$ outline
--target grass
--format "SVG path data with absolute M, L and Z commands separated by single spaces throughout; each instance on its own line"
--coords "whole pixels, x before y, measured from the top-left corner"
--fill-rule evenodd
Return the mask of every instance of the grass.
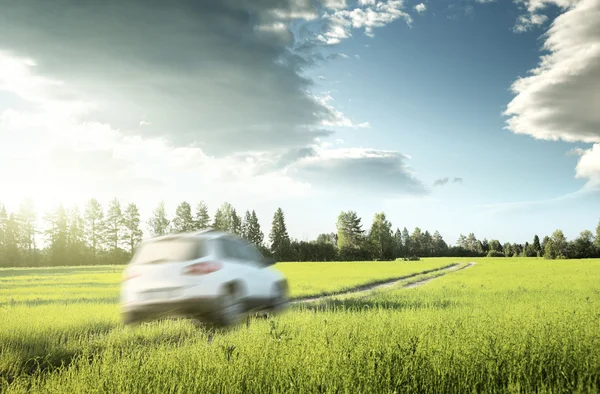
M 401 392 L 537 392 L 557 393 L 600 392 L 600 260 L 548 261 L 537 259 L 477 259 L 474 267 L 445 275 L 421 287 L 406 289 L 393 287 L 354 296 L 331 297 L 319 302 L 297 305 L 283 315 L 266 319 L 251 318 L 242 326 L 212 335 L 184 320 L 154 322 L 135 329 L 119 325 L 115 302 L 52 303 L 31 305 L 21 303 L 0 305 L 0 392 L 150 392 L 219 392 L 236 393 L 257 392 L 330 393 Z M 444 266 L 454 261 L 449 259 L 429 259 L 422 263 L 335 263 L 314 263 L 291 263 L 282 265 L 297 295 L 324 292 L 387 277 L 406 275 L 390 266 Z M 29 271 L 13 277 L 0 273 L 3 283 L 20 282 L 30 284 L 40 281 L 53 283 L 58 291 L 64 291 L 80 271 L 42 276 Z M 431 273 L 404 280 L 405 283 L 437 275 Z
M 12 304 L 43 305 L 58 303 L 104 302 L 113 303 L 118 301 L 120 281 L 124 266 L 87 266 L 83 267 L 21 268 L 0 269 L 0 305 Z M 331 293 L 362 285 L 439 268 L 452 262 L 428 261 L 430 262 L 384 262 L 320 263 L 279 263 L 275 267 L 289 278 L 292 297 L 298 297 Z

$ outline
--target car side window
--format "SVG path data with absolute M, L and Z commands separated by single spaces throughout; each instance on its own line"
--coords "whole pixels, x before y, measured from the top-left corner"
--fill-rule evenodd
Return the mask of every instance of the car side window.
M 248 258 L 254 262 L 262 262 L 264 258 L 263 256 L 260 252 L 255 246 L 255 245 L 249 242 L 245 245 L 245 251 Z
M 222 238 L 218 240 L 220 252 L 224 258 L 234 259 L 236 260 L 242 258 L 239 254 L 238 249 L 234 242 L 231 240 L 226 238 Z

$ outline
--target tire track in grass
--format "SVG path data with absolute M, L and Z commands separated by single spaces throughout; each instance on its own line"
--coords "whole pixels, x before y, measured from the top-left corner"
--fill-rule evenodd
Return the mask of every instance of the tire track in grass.
M 471 262 L 469 263 L 461 266 L 455 267 L 457 266 L 447 269 L 445 273 L 428 278 L 414 282 L 409 283 L 401 287 L 407 289 L 408 289 L 417 287 L 422 286 L 433 280 L 445 275 L 451 272 L 455 272 L 472 267 L 476 264 L 475 262 Z
M 458 263 L 454 263 L 449 265 L 412 274 L 363 285 L 329 294 L 325 294 L 317 296 L 310 296 L 295 298 L 290 301 L 290 305 L 320 301 L 327 298 L 345 295 L 356 295 L 382 289 L 389 288 L 407 280 L 408 279 L 431 273 L 440 272 L 441 274 L 434 277 L 423 280 L 424 281 L 428 281 L 451 272 L 457 271 L 467 267 Z M 419 283 L 420 281 L 413 283 Z

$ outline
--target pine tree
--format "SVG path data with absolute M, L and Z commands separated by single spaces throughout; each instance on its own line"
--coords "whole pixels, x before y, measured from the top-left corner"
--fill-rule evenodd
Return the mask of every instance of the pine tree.
M 81 263 L 84 257 L 85 251 L 85 243 L 84 222 L 77 207 L 73 207 L 68 214 L 68 238 L 67 242 L 68 246 L 68 260 L 75 264 Z
M 411 238 L 408 230 L 405 226 L 402 231 L 402 236 L 403 250 L 404 256 L 409 256 L 412 252 L 412 243 Z
M 443 239 L 440 233 L 436 230 L 432 238 L 434 253 L 433 251 L 434 256 L 443 256 L 447 252 L 448 246 L 444 240 Z
M 397 228 L 394 234 L 394 258 L 398 258 L 402 256 L 403 255 L 402 234 L 402 233 L 399 228 Z
M 151 235 L 155 237 L 161 236 L 167 234 L 169 227 L 170 222 L 167 218 L 166 213 L 164 202 L 161 201 L 158 206 L 153 212 L 153 215 L 150 219 L 148 223 Z
M 234 234 L 239 235 L 241 235 L 242 231 L 241 227 L 242 223 L 241 219 L 237 214 L 236 210 L 234 208 L 231 213 L 231 227 L 230 231 Z
M 7 234 L 8 218 L 8 214 L 4 205 L 0 203 L 0 266 L 8 266 L 7 253 Z
M 100 204 L 96 199 L 92 199 L 87 203 L 84 215 L 84 231 L 87 243 L 91 250 L 94 257 L 96 257 L 98 252 L 101 248 L 103 242 L 104 226 L 104 214 Z
M 410 237 L 411 241 L 412 250 L 412 254 L 419 256 L 424 256 L 423 249 L 424 243 L 423 234 L 420 228 L 416 227 Z
M 190 204 L 184 201 L 177 207 L 176 211 L 175 216 L 172 222 L 173 231 L 177 233 L 189 232 L 194 230 L 195 224 L 192 216 Z
M 22 262 L 21 257 L 19 246 L 19 235 L 20 237 L 19 224 L 18 219 L 14 213 L 11 213 L 8 217 L 5 228 L 5 253 L 6 261 L 9 266 L 20 266 Z
M 110 251 L 114 252 L 119 249 L 119 244 L 123 237 L 122 235 L 123 231 L 123 217 L 120 202 L 115 198 L 110 201 L 107 211 L 106 218 L 104 222 L 105 234 L 105 241 Z
M 284 214 L 281 208 L 278 208 L 275 213 L 273 219 L 271 232 L 269 237 L 271 242 L 271 251 L 276 260 L 279 261 L 285 260 L 288 256 L 290 244 L 290 239 L 286 227 Z
M 63 205 L 59 204 L 55 210 L 47 214 L 44 218 L 48 224 L 45 234 L 49 245 L 51 265 L 55 266 L 60 265 L 64 265 L 67 257 L 68 237 L 68 220 L 67 213 Z
M 197 204 L 196 208 L 195 221 L 195 229 L 200 230 L 206 229 L 210 227 L 210 218 L 206 204 L 202 201 Z
M 123 224 L 124 230 L 123 235 L 123 239 L 128 248 L 129 253 L 133 254 L 135 246 L 137 246 L 142 240 L 143 233 L 140 227 L 140 216 L 139 211 L 137 207 L 134 203 L 130 203 L 126 208 L 123 217 Z
M 259 222 L 256 214 L 254 210 L 253 210 L 249 218 L 248 227 L 247 232 L 248 230 L 247 238 L 249 241 L 254 243 L 255 245 L 260 246 L 263 244 L 264 236 L 263 232 L 261 230 Z
M 594 239 L 594 244 L 597 250 L 597 254 L 600 255 L 600 220 L 596 228 L 596 233 Z
M 249 240 L 249 233 L 250 223 L 252 218 L 251 214 L 249 210 L 246 210 L 241 226 L 241 236 L 246 239 Z
M 539 235 L 534 235 L 534 237 L 532 247 L 533 250 L 536 254 L 540 252 L 542 248 L 541 249 L 540 240 L 538 236 Z
M 25 252 L 30 264 L 36 247 L 35 242 L 36 226 L 35 228 L 36 216 L 33 203 L 31 199 L 26 199 L 21 203 L 16 217 L 18 225 L 18 245 Z

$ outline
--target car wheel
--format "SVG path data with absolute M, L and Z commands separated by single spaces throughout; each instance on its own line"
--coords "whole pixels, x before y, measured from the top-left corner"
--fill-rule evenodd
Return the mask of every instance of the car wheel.
M 138 316 L 131 313 L 126 313 L 122 314 L 121 319 L 124 325 L 130 326 L 134 326 L 139 325 L 142 321 L 144 319 L 142 319 Z
M 273 312 L 280 312 L 286 309 L 289 303 L 289 298 L 286 284 L 282 283 L 276 284 L 276 295 L 273 300 L 271 308 Z
M 221 296 L 221 309 L 217 313 L 217 324 L 224 327 L 234 325 L 240 322 L 243 316 L 243 305 L 237 292 L 233 289 L 228 289 L 226 293 Z

